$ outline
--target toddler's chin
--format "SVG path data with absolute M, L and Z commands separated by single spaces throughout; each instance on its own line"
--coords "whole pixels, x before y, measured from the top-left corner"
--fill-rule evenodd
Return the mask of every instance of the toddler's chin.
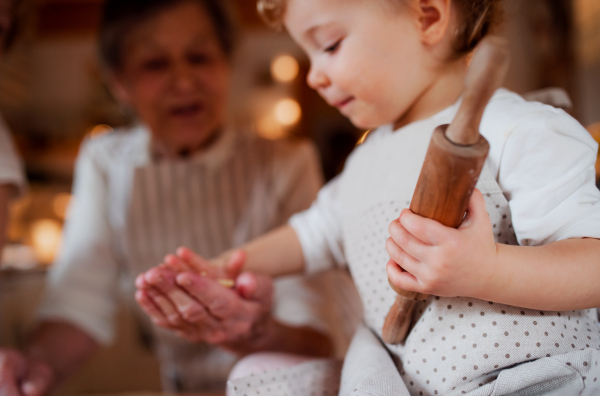
M 356 128 L 361 129 L 367 130 L 376 128 L 386 123 L 380 123 L 375 120 L 364 117 L 354 116 L 349 116 L 347 117 Z

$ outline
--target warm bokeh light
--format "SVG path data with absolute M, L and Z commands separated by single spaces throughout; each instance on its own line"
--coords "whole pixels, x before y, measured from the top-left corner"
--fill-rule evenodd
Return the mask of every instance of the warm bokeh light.
M 587 129 L 595 140 L 599 143 L 600 143 L 600 122 L 598 122 L 587 127 Z M 599 152 L 596 164 L 596 177 L 600 179 L 600 152 Z
M 89 136 L 92 137 L 98 136 L 103 134 L 108 133 L 113 131 L 113 128 L 111 126 L 104 124 L 100 124 L 91 128 L 88 133 Z
M 599 143 L 600 143 L 600 122 L 593 124 L 588 126 L 587 129 L 594 139 Z
M 263 138 L 271 140 L 275 140 L 283 138 L 287 136 L 287 132 L 277 120 L 272 116 L 266 116 L 259 119 L 256 124 L 256 131 L 259 136 Z
M 72 198 L 72 195 L 68 193 L 60 193 L 55 196 L 52 203 L 53 210 L 57 217 L 62 220 L 66 219 L 67 215 L 67 211 Z
M 38 258 L 36 252 L 31 246 L 16 244 L 8 244 L 3 248 L 1 265 L 2 269 L 11 269 L 26 270 L 35 268 L 38 264 Z
M 372 130 L 368 130 L 364 132 L 358 140 L 356 144 L 356 146 L 361 145 L 366 139 L 371 131 Z
M 275 106 L 275 119 L 280 123 L 285 126 L 290 126 L 298 123 L 302 115 L 301 108 L 298 102 L 293 99 L 287 98 L 279 101 Z
M 61 225 L 58 221 L 50 219 L 42 219 L 34 222 L 31 227 L 31 233 L 32 243 L 36 253 L 40 261 L 45 264 L 51 263 L 54 259 L 59 248 L 61 240 L 61 233 L 62 229 Z
M 294 80 L 297 76 L 299 72 L 299 65 L 297 60 L 293 57 L 289 55 L 280 55 L 272 61 L 271 66 L 271 73 L 273 77 L 276 81 L 285 82 L 289 82 Z

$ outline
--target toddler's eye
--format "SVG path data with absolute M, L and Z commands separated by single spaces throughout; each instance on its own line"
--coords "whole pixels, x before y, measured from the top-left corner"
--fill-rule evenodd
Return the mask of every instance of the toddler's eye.
M 338 40 L 338 41 L 328 47 L 324 49 L 324 52 L 330 53 L 334 53 L 339 47 L 341 43 L 341 40 Z

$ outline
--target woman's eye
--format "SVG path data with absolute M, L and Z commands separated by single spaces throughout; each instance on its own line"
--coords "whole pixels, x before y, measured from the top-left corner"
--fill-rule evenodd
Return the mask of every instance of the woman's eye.
M 198 65 L 203 64 L 209 63 L 211 59 L 207 54 L 203 53 L 193 53 L 188 55 L 188 61 L 192 64 Z
M 0 17 L 0 41 L 3 41 L 5 37 L 9 31 L 11 24 L 11 22 L 9 18 L 4 16 L 5 17 Z
M 142 67 L 144 70 L 151 71 L 161 71 L 167 68 L 168 66 L 168 61 L 164 59 L 151 59 L 144 62 L 143 61 Z
M 341 40 L 338 40 L 333 44 L 329 46 L 324 49 L 324 52 L 330 53 L 334 53 L 339 47 L 341 43 Z

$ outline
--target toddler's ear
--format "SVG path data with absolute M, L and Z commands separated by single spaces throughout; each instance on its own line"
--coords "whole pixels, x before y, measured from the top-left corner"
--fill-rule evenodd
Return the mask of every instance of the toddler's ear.
M 418 12 L 422 41 L 428 45 L 434 45 L 439 43 L 445 37 L 450 25 L 451 11 L 451 0 L 418 0 L 419 6 L 417 12 Z

